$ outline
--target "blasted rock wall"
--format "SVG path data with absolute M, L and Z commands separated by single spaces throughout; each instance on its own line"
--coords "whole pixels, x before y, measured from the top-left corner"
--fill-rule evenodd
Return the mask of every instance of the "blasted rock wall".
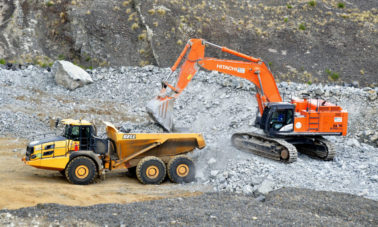
M 355 81 L 364 86 L 376 85 L 377 72 L 375 68 L 378 63 L 378 2 L 371 0 L 362 1 L 350 0 L 340 5 L 340 1 L 313 1 L 315 5 L 303 0 L 277 1 L 258 1 L 236 0 L 225 1 L 179 0 L 128 0 L 124 1 L 78 0 L 73 1 L 55 0 L 21 0 L 9 1 L 5 0 L 0 3 L 0 59 L 21 63 L 29 62 L 43 66 L 48 66 L 56 59 L 70 60 L 84 67 L 134 65 L 141 66 L 151 64 L 163 67 L 172 65 L 189 38 L 200 37 L 256 57 L 262 57 L 270 66 L 275 76 L 282 81 L 349 83 Z M 210 49 L 208 54 L 215 57 L 226 57 L 221 52 Z

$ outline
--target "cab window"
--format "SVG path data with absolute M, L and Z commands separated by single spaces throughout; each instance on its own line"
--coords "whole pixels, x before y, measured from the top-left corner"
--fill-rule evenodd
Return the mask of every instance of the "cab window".
M 283 126 L 294 123 L 293 122 L 293 110 L 277 110 L 277 111 L 273 113 L 271 118 L 270 125 L 271 128 L 276 131 L 280 130 Z

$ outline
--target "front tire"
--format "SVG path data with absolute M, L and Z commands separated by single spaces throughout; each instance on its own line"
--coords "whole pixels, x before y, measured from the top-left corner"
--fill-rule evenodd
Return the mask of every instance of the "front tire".
M 95 178 L 96 172 L 96 166 L 92 159 L 89 158 L 84 156 L 80 156 L 71 160 L 66 168 L 65 174 L 68 181 L 71 183 L 79 185 L 87 185 L 93 182 Z
M 166 175 L 166 167 L 163 161 L 159 158 L 152 156 L 148 156 L 139 161 L 139 162 L 136 169 L 136 172 L 138 180 L 143 184 L 160 184 L 164 179 Z
M 188 157 L 184 155 L 178 155 L 180 156 L 173 157 L 168 163 L 168 176 L 171 181 L 177 183 L 187 183 L 191 182 L 195 180 L 195 167 L 193 161 Z

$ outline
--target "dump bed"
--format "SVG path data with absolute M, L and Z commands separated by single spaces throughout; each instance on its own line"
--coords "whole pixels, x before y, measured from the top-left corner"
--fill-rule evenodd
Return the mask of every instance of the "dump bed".
M 146 156 L 154 156 L 162 158 L 164 160 L 169 157 L 190 152 L 197 148 L 201 149 L 205 147 L 205 142 L 203 136 L 197 133 L 121 133 L 110 123 L 106 123 L 106 129 L 108 138 L 110 139 L 120 160 L 140 159 Z M 134 163 L 129 165 L 134 166 Z

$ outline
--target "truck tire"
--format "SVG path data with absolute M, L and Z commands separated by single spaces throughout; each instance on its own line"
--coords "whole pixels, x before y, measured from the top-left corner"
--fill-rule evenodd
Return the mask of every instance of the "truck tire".
M 152 156 L 148 156 L 139 161 L 139 162 L 136 169 L 136 174 L 139 181 L 144 184 L 159 184 L 165 179 L 166 173 L 166 167 L 163 161 L 159 158 Z
M 93 182 L 95 178 L 96 172 L 96 166 L 93 160 L 87 157 L 83 156 L 78 156 L 70 161 L 66 168 L 65 174 L 68 181 L 71 183 L 79 185 L 87 185 Z
M 195 167 L 193 161 L 188 157 L 184 155 L 180 155 L 174 157 L 169 160 L 167 168 L 168 170 L 168 176 L 171 181 L 177 183 L 187 183 L 191 182 L 195 180 Z

